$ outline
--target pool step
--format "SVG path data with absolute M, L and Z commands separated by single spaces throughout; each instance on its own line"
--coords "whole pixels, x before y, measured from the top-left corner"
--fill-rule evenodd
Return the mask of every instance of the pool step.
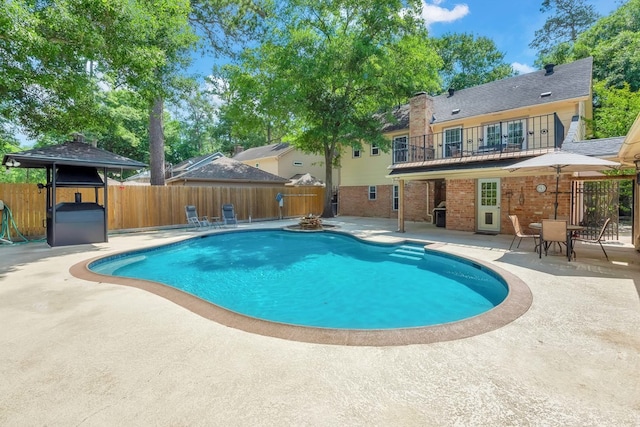
M 424 249 L 421 247 L 402 245 L 389 254 L 390 256 L 403 259 L 408 260 L 418 261 L 424 259 Z

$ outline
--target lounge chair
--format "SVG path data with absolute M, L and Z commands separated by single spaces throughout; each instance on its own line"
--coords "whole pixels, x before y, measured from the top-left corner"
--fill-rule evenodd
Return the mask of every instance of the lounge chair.
M 235 213 L 234 206 L 231 204 L 224 204 L 222 207 L 222 220 L 224 225 L 233 225 L 237 227 L 238 222 L 237 219 L 237 214 Z
M 596 239 L 588 239 L 577 236 L 574 237 L 574 242 L 579 241 L 587 243 L 598 243 L 600 246 L 607 260 L 608 260 L 608 256 L 602 244 L 603 237 L 606 230 L 611 220 L 611 218 L 607 218 L 604 223 Z
M 187 205 L 185 208 L 185 212 L 187 219 L 188 224 L 193 225 L 196 229 L 200 229 L 204 227 L 211 227 L 213 224 L 209 221 L 207 216 L 199 217 L 195 206 L 191 205 Z

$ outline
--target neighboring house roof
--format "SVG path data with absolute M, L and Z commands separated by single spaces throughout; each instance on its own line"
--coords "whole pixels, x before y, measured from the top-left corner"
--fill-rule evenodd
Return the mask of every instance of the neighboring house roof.
M 308 173 L 303 174 L 296 174 L 291 178 L 289 183 L 284 185 L 291 186 L 320 186 L 324 187 L 326 185 L 322 181 L 313 176 Z
M 410 108 L 410 104 L 404 104 L 393 109 L 391 114 L 392 114 L 394 120 L 390 122 L 385 121 L 386 117 L 381 116 L 384 122 L 382 132 L 391 132 L 396 130 L 407 129 L 409 128 Z
M 542 70 L 506 78 L 470 88 L 453 91 L 453 95 L 445 94 L 432 97 L 434 124 L 531 106 L 555 102 L 563 100 L 587 97 L 591 94 L 592 58 L 589 57 L 569 63 L 555 66 L 552 73 L 548 74 L 546 70 Z M 392 114 L 396 120 L 390 122 L 385 120 L 383 127 L 383 132 L 389 132 L 409 128 L 409 103 L 393 109 Z
M 20 163 L 20 167 L 29 168 L 42 168 L 53 165 L 61 165 L 91 167 L 105 167 L 109 169 L 140 169 L 146 167 L 146 164 L 92 146 L 83 142 L 68 142 L 63 144 L 37 148 L 25 151 L 4 154 L 3 165 L 12 158 Z
M 196 157 L 191 158 L 172 166 L 172 172 L 174 175 L 203 166 L 208 163 L 216 159 L 224 156 L 225 155 L 219 152 L 208 154 Z
M 220 157 L 225 155 L 219 152 L 208 154 L 191 158 L 177 164 L 178 165 L 171 166 L 171 175 L 176 176 L 189 170 L 200 167 Z M 149 182 L 151 174 L 149 170 L 144 170 L 139 173 L 129 177 L 124 181 L 133 182 Z
M 276 157 L 280 156 L 293 149 L 289 143 L 278 143 L 274 144 L 252 148 L 242 151 L 234 156 L 233 155 L 233 159 L 240 161 L 245 161 L 271 157 Z
M 253 182 L 261 182 L 284 183 L 289 182 L 288 179 L 269 173 L 248 165 L 236 160 L 225 157 L 221 157 L 199 168 L 191 170 L 167 180 L 169 182 L 184 180 L 203 181 L 230 181 Z

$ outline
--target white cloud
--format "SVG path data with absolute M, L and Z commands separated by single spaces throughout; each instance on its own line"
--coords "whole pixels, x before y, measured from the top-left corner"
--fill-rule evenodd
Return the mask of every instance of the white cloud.
M 511 64 L 512 68 L 519 74 L 525 74 L 530 73 L 536 71 L 536 69 L 526 64 L 522 64 L 517 62 L 515 62 Z
M 428 26 L 434 23 L 443 22 L 452 22 L 462 18 L 469 14 L 469 7 L 465 4 L 456 4 L 452 10 L 440 6 L 443 2 L 443 0 L 433 0 L 432 3 L 423 3 L 422 17 L 426 24 Z

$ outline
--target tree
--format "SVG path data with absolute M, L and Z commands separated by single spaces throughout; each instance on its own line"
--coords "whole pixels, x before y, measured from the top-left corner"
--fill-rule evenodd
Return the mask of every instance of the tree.
M 538 51 L 539 57 L 543 57 L 549 54 L 554 46 L 567 42 L 573 44 L 576 40 L 579 34 L 591 26 L 599 17 L 593 5 L 586 4 L 585 0 L 543 0 L 540 10 L 542 13 L 553 12 L 554 14 L 547 19 L 541 29 L 535 31 L 534 40 L 530 43 L 529 47 Z
M 444 63 L 443 67 L 440 72 L 444 89 L 453 88 L 458 90 L 479 85 L 515 75 L 512 66 L 504 62 L 504 53 L 500 52 L 493 41 L 485 37 L 475 37 L 471 34 L 464 33 L 460 34 L 454 33 L 445 35 L 435 40 L 437 50 Z
M 225 130 L 223 134 L 227 140 L 225 144 L 232 152 L 235 145 L 240 145 L 244 148 L 266 145 L 281 142 L 283 138 L 295 128 L 296 119 L 290 113 L 288 104 L 279 102 L 281 95 L 286 92 L 287 87 L 277 89 L 276 84 L 287 84 L 285 80 L 280 81 L 271 79 L 269 75 L 260 73 L 260 68 L 263 64 L 256 62 L 253 51 L 248 50 L 240 56 L 243 66 L 228 64 L 214 69 L 215 77 L 210 80 L 212 91 L 224 101 L 220 109 L 220 124 Z
M 600 19 L 594 25 L 579 36 L 574 47 L 574 58 L 593 56 L 594 60 L 594 79 L 606 82 L 607 85 L 622 88 L 625 82 L 629 84 L 630 90 L 634 92 L 640 90 L 640 0 L 630 0 L 608 16 Z
M 594 83 L 594 118 L 592 124 L 595 138 L 602 138 L 622 136 L 626 135 L 637 116 L 640 109 L 640 91 L 631 92 L 629 84 L 624 83 L 622 88 L 617 88 L 609 86 L 603 81 Z
M 264 43 L 253 50 L 243 62 L 244 70 L 255 79 L 266 92 L 259 96 L 262 111 L 286 111 L 297 124 L 289 128 L 288 140 L 303 151 L 324 156 L 327 188 L 323 213 L 323 217 L 332 217 L 332 169 L 339 159 L 339 155 L 348 147 L 360 147 L 363 142 L 388 150 L 390 142 L 381 134 L 380 112 L 391 110 L 391 106 L 405 101 L 417 91 L 435 91 L 438 87 L 438 71 L 441 62 L 419 17 L 421 1 L 407 1 L 371 2 L 367 0 L 336 0 L 320 2 L 309 0 L 294 0 L 279 9 L 268 22 L 270 30 Z
M 96 113 L 102 83 L 109 83 L 112 89 L 123 86 L 136 91 L 149 101 L 150 111 L 159 111 L 176 71 L 187 63 L 189 51 L 197 40 L 188 22 L 190 7 L 188 0 L 145 0 L 133 2 L 128 0 L 92 1 L 73 0 L 63 1 L 46 0 L 37 2 L 15 1 L 0 3 L 0 117 L 18 123 L 33 137 L 47 133 L 68 134 L 72 131 L 89 131 L 100 127 Z M 162 131 L 154 128 L 151 143 L 152 152 L 162 154 Z M 164 161 L 158 167 L 158 158 L 153 157 L 152 166 L 162 169 Z

